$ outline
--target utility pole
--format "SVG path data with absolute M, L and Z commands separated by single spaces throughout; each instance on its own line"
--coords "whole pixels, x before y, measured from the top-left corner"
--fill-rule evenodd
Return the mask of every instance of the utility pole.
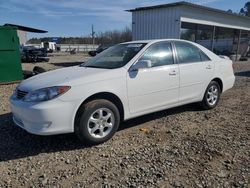
M 92 38 L 92 43 L 94 46 L 95 42 L 95 38 L 94 25 L 92 23 L 92 30 L 91 34 Z

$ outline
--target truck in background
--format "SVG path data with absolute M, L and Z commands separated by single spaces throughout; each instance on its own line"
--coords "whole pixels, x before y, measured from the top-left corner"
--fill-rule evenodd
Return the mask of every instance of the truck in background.
M 58 51 L 58 47 L 56 43 L 57 42 L 41 42 L 41 48 L 47 49 L 45 50 L 49 53 L 52 53 L 56 51 Z

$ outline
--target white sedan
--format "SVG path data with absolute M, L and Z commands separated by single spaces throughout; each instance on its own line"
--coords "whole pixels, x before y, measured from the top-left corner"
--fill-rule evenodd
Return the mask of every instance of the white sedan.
M 151 40 L 149 41 L 136 41 L 119 44 L 108 49 L 81 65 L 57 70 L 44 73 L 23 81 L 16 89 L 10 100 L 14 120 L 15 124 L 31 133 L 41 135 L 50 135 L 74 132 L 82 141 L 88 144 L 99 144 L 111 138 L 117 130 L 121 121 L 127 120 L 135 117 L 154 112 L 190 103 L 199 102 L 204 109 L 211 109 L 216 106 L 220 98 L 221 93 L 233 87 L 235 79 L 231 60 L 217 56 L 212 52 L 198 44 L 181 40 Z

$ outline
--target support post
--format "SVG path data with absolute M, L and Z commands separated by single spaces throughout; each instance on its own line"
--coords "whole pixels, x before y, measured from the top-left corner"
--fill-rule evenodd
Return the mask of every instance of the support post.
M 196 24 L 195 29 L 195 42 L 197 42 L 198 30 L 198 24 Z
M 93 31 L 91 33 L 92 41 L 93 46 L 95 43 L 95 38 L 94 25 L 92 24 L 91 30 Z
M 212 53 L 214 50 L 214 45 L 215 35 L 216 27 L 214 25 L 213 28 L 212 38 L 211 49 Z
M 237 43 L 237 47 L 236 54 L 235 61 L 237 61 L 238 54 L 239 52 L 239 48 L 241 37 L 242 30 L 239 30 L 238 40 Z

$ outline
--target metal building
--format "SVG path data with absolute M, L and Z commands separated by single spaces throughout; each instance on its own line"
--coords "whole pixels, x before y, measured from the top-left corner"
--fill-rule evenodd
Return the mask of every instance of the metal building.
M 21 35 L 26 35 L 26 31 L 27 32 L 46 33 L 47 31 L 36 29 L 18 25 L 10 24 L 6 24 L 2 26 L 0 26 L 0 78 L 0 85 L 2 84 L 19 81 L 23 79 L 23 78 L 20 53 L 20 40 L 23 40 L 21 44 L 25 41 L 25 37 L 20 39 L 18 35 L 18 31 L 23 31 Z
M 154 6 L 136 8 L 128 11 L 132 12 L 132 32 L 133 40 L 158 39 L 168 38 L 183 39 L 190 40 L 201 44 L 216 53 L 229 56 L 232 55 L 241 54 L 241 56 L 245 56 L 249 52 L 250 40 L 250 17 L 243 16 L 216 9 L 190 3 L 186 2 L 176 2 L 178 3 L 173 3 Z
M 20 45 L 24 45 L 26 44 L 28 40 L 27 36 L 27 32 L 40 33 L 47 33 L 48 31 L 37 29 L 29 27 L 18 25 L 6 23 L 6 24 L 3 25 L 5 26 L 16 27 L 17 29 L 17 34 L 19 39 L 19 43 Z
M 19 44 L 21 45 L 25 45 L 26 44 L 28 40 L 27 36 L 27 32 L 26 31 L 18 30 L 17 29 L 17 34 L 19 38 Z

